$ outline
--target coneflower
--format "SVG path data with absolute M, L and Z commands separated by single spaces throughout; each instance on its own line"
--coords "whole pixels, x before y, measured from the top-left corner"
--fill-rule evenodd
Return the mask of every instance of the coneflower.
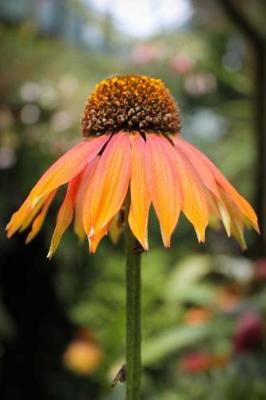
M 52 256 L 56 250 L 64 232 L 74 219 L 74 229 L 79 237 L 88 239 L 90 252 L 94 253 L 102 238 L 106 235 L 121 209 L 126 209 L 128 254 L 127 261 L 127 400 L 139 399 L 140 373 L 140 257 L 136 252 L 136 238 L 144 250 L 148 250 L 148 234 L 147 230 L 149 211 L 152 204 L 159 221 L 164 247 L 170 247 L 171 237 L 178 221 L 181 211 L 193 225 L 199 242 L 205 242 L 205 231 L 211 218 L 222 221 L 228 236 L 236 237 L 242 248 L 246 247 L 243 231 L 245 226 L 259 230 L 256 214 L 248 202 L 240 195 L 215 166 L 202 152 L 180 137 L 180 115 L 174 100 L 161 80 L 145 76 L 117 76 L 100 82 L 88 98 L 82 120 L 83 141 L 67 152 L 48 169 L 33 188 L 23 204 L 13 216 L 7 226 L 7 236 L 10 237 L 18 230 L 22 231 L 31 226 L 26 242 L 30 241 L 40 230 L 50 205 L 59 187 L 67 183 L 66 194 L 57 216 L 57 221 L 48 256 Z

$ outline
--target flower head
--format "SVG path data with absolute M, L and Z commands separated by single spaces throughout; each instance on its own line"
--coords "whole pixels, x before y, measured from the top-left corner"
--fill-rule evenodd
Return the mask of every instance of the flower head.
M 118 76 L 101 82 L 97 85 L 95 91 L 90 95 L 86 104 L 82 122 L 83 136 L 88 137 L 91 135 L 97 135 L 122 131 L 136 131 L 144 133 L 150 131 L 160 133 L 174 134 L 178 132 L 180 128 L 180 122 L 179 113 L 176 105 L 168 90 L 161 80 L 143 76 Z
M 100 82 L 87 100 L 82 121 L 82 129 L 84 140 L 59 158 L 44 174 L 33 188 L 23 204 L 12 217 L 7 227 L 7 236 L 11 236 L 18 230 L 22 231 L 31 226 L 26 242 L 30 241 L 40 230 L 51 202 L 60 186 L 68 184 L 64 200 L 58 212 L 56 225 L 48 256 L 52 256 L 58 246 L 64 232 L 74 219 L 74 230 L 80 238 L 88 237 L 90 252 L 94 252 L 103 237 L 119 219 L 119 212 L 123 209 L 126 199 L 129 204 L 128 223 L 133 233 L 144 249 L 148 249 L 147 225 L 150 208 L 152 204 L 159 221 L 164 247 L 170 247 L 170 241 L 181 211 L 194 226 L 198 240 L 204 242 L 206 228 L 211 218 L 222 221 L 228 235 L 234 236 L 245 249 L 243 231 L 245 225 L 259 231 L 256 215 L 249 203 L 238 193 L 209 159 L 196 148 L 180 137 L 180 121 L 179 112 L 173 99 L 161 80 L 143 76 L 118 76 Z

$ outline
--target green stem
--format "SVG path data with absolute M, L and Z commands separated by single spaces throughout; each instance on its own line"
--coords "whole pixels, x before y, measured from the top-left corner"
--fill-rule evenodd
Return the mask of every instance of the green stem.
M 128 226 L 127 225 L 126 236 L 126 286 L 127 298 L 126 343 L 126 400 L 140 400 L 141 369 L 141 254 L 137 254 L 133 251 L 136 244 L 136 240 Z

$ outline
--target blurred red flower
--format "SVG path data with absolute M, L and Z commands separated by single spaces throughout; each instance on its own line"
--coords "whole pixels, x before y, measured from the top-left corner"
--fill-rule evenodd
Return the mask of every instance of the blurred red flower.
M 237 353 L 249 351 L 257 349 L 262 343 L 264 334 L 264 324 L 261 316 L 253 312 L 247 312 L 241 316 L 237 321 L 236 330 L 233 341 L 234 341 L 234 348 Z
M 194 374 L 206 371 L 212 368 L 219 368 L 223 367 L 228 361 L 228 356 L 224 354 L 215 355 L 198 351 L 200 352 L 194 352 L 187 354 L 182 358 L 181 363 L 181 369 L 185 372 L 190 374 Z
M 262 259 L 257 260 L 255 264 L 255 277 L 259 279 L 266 280 L 266 258 L 262 258 Z

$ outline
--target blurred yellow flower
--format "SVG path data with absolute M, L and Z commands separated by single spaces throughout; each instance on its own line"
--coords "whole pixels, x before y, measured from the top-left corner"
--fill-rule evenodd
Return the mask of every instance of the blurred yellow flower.
M 96 341 L 86 337 L 83 335 L 78 337 L 71 342 L 66 349 L 63 356 L 63 362 L 66 367 L 76 373 L 85 375 L 93 373 L 97 369 L 101 362 L 103 357 L 102 352 L 99 346 Z

